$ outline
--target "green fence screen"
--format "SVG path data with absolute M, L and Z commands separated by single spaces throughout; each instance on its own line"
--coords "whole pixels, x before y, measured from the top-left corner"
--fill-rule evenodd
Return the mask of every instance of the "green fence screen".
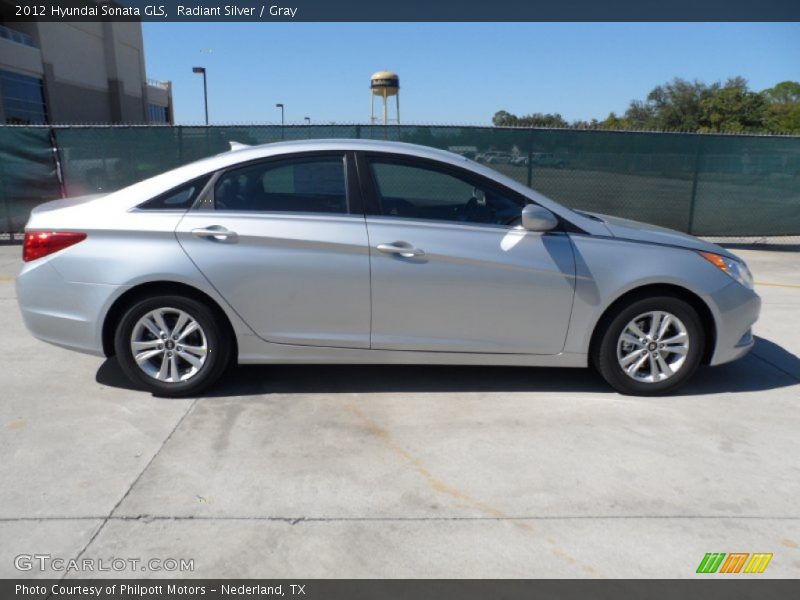
M 40 203 L 60 197 L 62 193 L 54 159 L 51 131 L 46 128 L 32 128 L 0 127 L 0 236 L 22 231 L 32 208 Z
M 0 192 L 4 212 L 0 233 L 20 233 L 32 205 L 51 198 L 111 191 L 191 161 L 228 150 L 230 141 L 257 144 L 286 140 L 322 138 L 364 138 L 403 141 L 450 150 L 487 165 L 568 206 L 581 209 L 635 219 L 698 235 L 717 236 L 800 236 L 800 137 L 717 135 L 553 129 L 515 129 L 482 127 L 432 126 L 309 125 L 305 126 L 213 126 L 209 127 L 117 126 L 0 127 Z

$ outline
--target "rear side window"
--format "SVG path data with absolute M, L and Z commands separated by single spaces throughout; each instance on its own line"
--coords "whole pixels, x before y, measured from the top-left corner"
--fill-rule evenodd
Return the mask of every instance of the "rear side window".
M 214 193 L 215 210 L 224 211 L 347 213 L 344 160 L 344 155 L 320 157 L 302 157 L 268 161 L 229 171 L 223 174 L 216 183 Z
M 138 206 L 139 209 L 150 210 L 184 210 L 190 208 L 211 177 L 211 175 L 207 175 L 191 181 L 153 198 Z

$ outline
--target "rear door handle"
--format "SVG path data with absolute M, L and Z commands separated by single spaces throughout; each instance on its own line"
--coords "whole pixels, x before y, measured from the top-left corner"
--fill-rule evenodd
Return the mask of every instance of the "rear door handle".
M 398 255 L 407 258 L 424 256 L 425 252 L 422 250 L 414 247 L 410 244 L 406 242 L 395 242 L 391 243 L 386 243 L 377 245 L 377 250 L 383 253 Z
M 238 238 L 238 234 L 234 231 L 229 230 L 221 226 L 213 225 L 206 228 L 200 228 L 192 229 L 191 232 L 194 236 L 202 238 L 212 238 L 221 241 L 233 241 Z

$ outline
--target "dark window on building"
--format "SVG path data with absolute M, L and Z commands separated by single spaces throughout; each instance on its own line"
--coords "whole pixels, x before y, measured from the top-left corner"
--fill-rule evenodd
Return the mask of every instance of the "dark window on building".
M 36 47 L 33 38 L 29 34 L 9 28 L 2 24 L 0 24 L 0 38 L 6 39 L 16 43 L 32 47 Z
M 216 210 L 288 212 L 347 213 L 347 205 L 343 156 L 305 157 L 269 161 L 226 172 L 216 183 L 214 196 Z
M 154 104 L 148 104 L 149 122 L 154 123 L 169 123 L 168 108 L 166 107 Z
M 42 80 L 38 78 L 22 75 L 0 69 L 0 95 L 3 105 L 6 123 L 11 124 L 39 124 L 47 122 L 47 115 Z
M 149 210 L 184 210 L 189 208 L 194 202 L 209 180 L 212 175 L 207 175 L 186 183 L 147 201 L 137 207 L 140 209 Z

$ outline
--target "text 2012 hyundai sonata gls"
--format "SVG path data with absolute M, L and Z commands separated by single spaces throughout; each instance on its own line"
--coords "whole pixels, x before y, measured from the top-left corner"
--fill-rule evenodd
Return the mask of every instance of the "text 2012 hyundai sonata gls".
M 394 363 L 593 367 L 619 392 L 642 395 L 665 393 L 686 381 L 701 364 L 717 365 L 742 357 L 754 343 L 751 329 L 761 306 L 746 265 L 725 249 L 676 232 L 621 219 L 574 212 L 491 169 L 451 153 L 413 145 L 357 140 L 329 140 L 281 143 L 241 148 L 187 165 L 107 195 L 49 202 L 34 210 L 26 229 L 23 269 L 17 280 L 19 302 L 27 327 L 36 337 L 68 348 L 117 358 L 128 377 L 157 394 L 193 395 L 213 384 L 230 363 Z

